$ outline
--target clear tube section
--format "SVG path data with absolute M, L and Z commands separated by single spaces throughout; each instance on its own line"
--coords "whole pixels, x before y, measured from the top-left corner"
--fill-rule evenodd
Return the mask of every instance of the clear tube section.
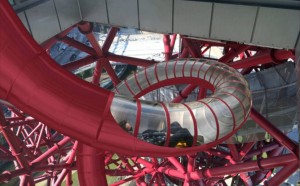
M 193 144 L 200 145 L 212 142 L 221 138 L 225 137 L 237 129 L 240 125 L 244 123 L 249 113 L 252 104 L 251 95 L 248 85 L 241 74 L 234 69 L 218 62 L 209 60 L 185 59 L 184 60 L 164 62 L 148 68 L 137 73 L 136 77 L 132 76 L 127 79 L 127 86 L 123 83 L 119 84 L 115 89 L 119 90 L 114 99 L 111 108 L 112 115 L 118 123 L 125 120 L 132 126 L 132 130 L 137 130 L 139 139 L 143 140 L 156 145 L 164 145 L 172 147 L 189 147 Z M 153 85 L 167 79 L 178 78 L 182 77 L 193 78 L 198 78 L 206 81 L 214 86 L 215 91 L 211 96 L 197 101 L 185 103 L 185 105 L 178 103 L 163 103 L 167 107 L 164 109 L 160 103 L 141 101 L 141 108 L 138 112 L 136 102 L 133 98 L 118 97 L 118 94 L 125 94 L 130 97 L 134 95 L 128 93 L 133 91 L 135 95 L 149 86 Z M 142 90 L 136 87 L 138 82 Z M 137 120 L 137 111 L 140 117 Z M 127 129 L 120 125 L 125 131 Z M 139 125 L 135 123 L 139 120 Z M 168 144 L 165 139 L 169 139 Z M 127 90 L 128 86 L 131 91 Z

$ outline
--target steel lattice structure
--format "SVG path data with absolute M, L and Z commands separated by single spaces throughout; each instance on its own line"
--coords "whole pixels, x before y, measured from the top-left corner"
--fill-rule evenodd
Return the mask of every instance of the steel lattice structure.
M 10 183 L 19 178 L 19 185 L 33 185 L 46 180 L 47 185 L 61 185 L 65 179 L 65 185 L 73 185 L 72 170 L 77 170 L 80 185 L 108 185 L 106 176 L 116 177 L 116 181 L 109 185 L 118 185 L 133 181 L 138 185 L 166 185 L 170 183 L 180 185 L 229 185 L 227 180 L 231 179 L 231 185 L 257 185 L 264 182 L 265 185 L 279 185 L 299 168 L 299 154 L 298 143 L 292 140 L 284 133 L 253 108 L 249 108 L 249 117 L 272 136 L 272 139 L 241 143 L 232 143 L 233 138 L 229 135 L 225 136 L 221 141 L 216 140 L 208 144 L 196 145 L 196 137 L 192 147 L 186 148 L 173 148 L 165 146 L 157 146 L 138 139 L 133 135 L 129 135 L 118 126 L 111 113 L 109 107 L 115 93 L 99 87 L 104 72 L 109 76 L 115 88 L 122 83 L 128 88 L 128 80 L 124 81 L 118 76 L 110 62 L 114 61 L 134 66 L 145 67 L 166 63 L 171 60 L 179 61 L 184 58 L 205 58 L 204 53 L 212 47 L 222 47 L 225 53 L 218 61 L 238 70 L 244 76 L 252 71 L 264 69 L 284 63 L 290 58 L 295 59 L 294 50 L 286 50 L 274 49 L 231 42 L 219 42 L 202 40 L 174 34 L 163 36 L 165 62 L 160 62 L 113 54 L 108 51 L 118 31 L 118 27 L 111 27 L 103 45 L 100 46 L 92 31 L 92 23 L 82 22 L 72 26 L 39 46 L 27 32 L 10 6 L 6 1 L 0 1 L 0 103 L 8 113 L 0 112 L 0 127 L 1 135 L 6 143 L 0 145 L 0 160 L 9 166 L 2 169 L 0 176 L 0 183 Z M 84 58 L 59 66 L 49 56 L 51 47 L 59 41 L 88 54 Z M 198 87 L 198 100 L 207 98 L 207 89 L 211 89 L 211 85 L 204 83 L 200 84 L 190 83 L 175 78 L 167 83 L 159 86 L 179 83 L 187 85 L 172 102 L 177 103 L 182 101 Z M 90 84 L 81 80 L 69 72 L 94 62 L 96 63 Z M 73 28 L 78 28 L 86 37 L 91 45 L 83 43 L 67 36 Z M 178 53 L 173 53 L 176 38 L 180 40 L 183 49 Z M 147 86 L 147 92 L 154 91 L 158 86 Z M 273 169 L 283 167 L 275 174 Z M 143 92 L 135 97 L 139 97 L 147 93 Z

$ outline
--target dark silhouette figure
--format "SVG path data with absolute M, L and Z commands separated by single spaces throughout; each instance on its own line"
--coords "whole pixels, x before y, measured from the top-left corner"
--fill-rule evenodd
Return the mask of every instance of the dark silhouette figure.
M 193 137 L 188 130 L 189 129 L 183 128 L 182 128 L 180 124 L 176 121 L 171 124 L 171 134 L 169 146 L 171 147 L 175 147 L 179 142 L 186 143 L 187 148 L 188 147 L 191 147 L 193 144 Z

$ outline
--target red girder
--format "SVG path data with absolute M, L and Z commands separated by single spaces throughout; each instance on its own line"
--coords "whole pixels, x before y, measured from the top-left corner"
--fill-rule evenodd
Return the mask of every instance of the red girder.
M 6 118 L 0 113 L 0 129 L 9 144 L 11 151 L 0 145 L 0 159 L 9 161 L 16 160 L 20 166 L 17 170 L 0 173 L 0 182 L 7 181 L 22 174 L 25 179 L 21 179 L 21 184 L 34 184 L 33 176 L 34 172 L 51 170 L 52 177 L 57 177 L 57 179 L 52 178 L 54 185 L 60 185 L 65 177 L 68 185 L 72 185 L 71 170 L 77 168 L 81 185 L 107 185 L 105 175 L 112 175 L 129 176 L 126 178 L 111 185 L 117 185 L 135 180 L 138 185 L 146 185 L 145 174 L 152 175 L 149 184 L 160 185 L 166 184 L 163 174 L 179 180 L 186 185 L 193 184 L 195 180 L 205 184 L 225 183 L 222 179 L 227 175 L 240 176 L 245 185 L 257 184 L 270 176 L 273 169 L 277 167 L 283 166 L 282 170 L 268 180 L 265 185 L 278 185 L 291 175 L 298 167 L 299 161 L 298 157 L 299 153 L 298 145 L 291 140 L 268 121 L 263 116 L 253 109 L 251 111 L 251 118 L 260 126 L 273 136 L 275 140 L 269 143 L 262 143 L 251 142 L 244 144 L 228 144 L 221 147 L 228 149 L 229 153 L 216 148 L 199 153 L 188 154 L 184 156 L 163 158 L 159 161 L 152 157 L 147 158 L 131 157 L 119 155 L 117 160 L 113 159 L 114 155 L 80 143 L 77 150 L 77 142 L 66 136 L 56 142 L 55 140 L 59 133 L 51 133 L 49 128 L 35 119 L 27 119 L 25 114 L 15 108 L 11 108 L 14 114 L 11 118 Z M 192 38 L 182 37 L 184 48 L 179 54 L 172 55 L 175 43 L 176 33 L 171 39 L 169 35 L 164 35 L 164 51 L 166 60 L 178 57 L 200 57 L 212 47 L 224 47 L 225 54 L 219 60 L 237 69 L 242 69 L 243 74 L 249 73 L 258 66 L 272 63 L 276 64 L 289 58 L 294 58 L 294 51 L 284 50 L 276 50 L 230 42 L 219 42 L 200 40 Z M 147 60 L 110 53 L 109 49 L 119 28 L 112 27 L 102 47 L 98 43 L 92 32 L 91 23 L 85 22 L 79 24 L 80 29 L 90 41 L 91 47 L 66 36 L 74 25 L 41 45 L 48 51 L 55 42 L 61 41 L 90 55 L 81 59 L 63 66 L 67 70 L 72 71 L 96 61 L 96 65 L 92 83 L 99 84 L 102 68 L 105 68 L 115 85 L 120 82 L 109 62 L 113 61 L 145 67 L 157 63 L 153 60 Z M 179 102 L 186 98 L 197 86 L 190 83 L 186 88 L 181 91 L 179 96 L 172 101 Z M 65 155 L 65 161 L 59 164 L 48 165 L 43 163 L 54 163 L 56 154 Z M 200 86 L 198 99 L 206 97 L 207 86 Z M 263 152 L 269 154 L 267 159 L 250 160 L 256 156 L 262 156 Z M 113 170 L 105 169 L 105 165 L 114 164 L 118 167 Z M 292 153 L 285 155 L 280 154 L 285 147 Z M 49 176 L 43 175 L 37 179 L 44 180 L 49 180 Z M 0 9 L 7 8 L 7 4 L 0 2 Z M 256 175 L 251 177 L 246 173 L 256 171 Z M 43 153 L 39 148 L 43 146 L 48 147 Z M 32 46 L 37 53 L 41 52 L 39 48 Z M 186 163 L 180 162 L 179 158 L 185 158 Z M 77 166 L 75 166 L 75 157 L 77 151 Z M 24 142 L 20 141 L 19 136 L 23 136 Z M 212 164 L 221 166 L 209 168 Z M 0 88 L 0 96 L 7 94 L 2 92 Z M 239 61 L 232 60 L 239 56 Z M 10 129 L 17 129 L 16 134 Z M 253 56 L 251 51 L 258 52 Z M 78 139 L 83 139 L 81 135 Z M 70 151 L 69 156 L 66 151 Z

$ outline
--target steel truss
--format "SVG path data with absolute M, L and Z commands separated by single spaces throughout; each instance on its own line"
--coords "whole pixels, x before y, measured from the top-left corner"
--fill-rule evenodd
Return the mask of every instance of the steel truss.
M 299 168 L 299 154 L 298 143 L 294 142 L 278 129 L 258 112 L 252 108 L 250 116 L 257 124 L 268 132 L 274 138 L 270 140 L 252 142 L 241 144 L 231 143 L 229 138 L 226 143 L 217 144 L 214 148 L 207 148 L 206 150 L 177 157 L 165 157 L 162 153 L 161 158 L 153 157 L 133 157 L 90 147 L 55 131 L 6 102 L 1 102 L 2 106 L 9 110 L 9 116 L 1 112 L 0 117 L 0 131 L 6 143 L 0 145 L 0 160 L 6 165 L 14 165 L 13 169 L 3 168 L 0 177 L 0 182 L 8 182 L 19 177 L 19 185 L 33 185 L 46 179 L 47 185 L 61 185 L 64 180 L 67 185 L 73 185 L 72 171 L 77 169 L 80 185 L 108 185 L 106 175 L 120 179 L 109 185 L 118 185 L 132 181 L 135 181 L 137 185 L 166 185 L 170 183 L 181 185 L 256 185 L 263 182 L 267 185 L 279 185 Z M 163 36 L 164 53 L 166 61 L 177 58 L 205 58 L 207 52 L 213 47 L 223 47 L 223 56 L 218 60 L 238 70 L 243 74 L 247 74 L 254 70 L 258 71 L 284 62 L 290 58 L 295 59 L 294 50 L 280 50 L 248 45 L 232 42 L 223 42 L 209 41 L 174 34 Z M 92 31 L 92 23 L 83 22 L 69 28 L 42 44 L 45 50 L 49 52 L 51 47 L 57 42 L 62 42 L 88 54 L 86 57 L 61 66 L 70 72 L 86 65 L 96 62 L 92 77 L 91 83 L 97 85 L 101 84 L 100 79 L 104 69 L 115 86 L 122 81 L 115 72 L 110 62 L 120 62 L 126 64 L 144 67 L 157 63 L 157 61 L 134 58 L 134 57 L 118 55 L 108 52 L 118 31 L 117 27 L 112 27 L 107 35 L 104 44 L 100 46 Z M 90 43 L 90 46 L 68 37 L 68 33 L 76 26 L 86 37 Z M 182 102 L 197 86 L 189 84 L 172 102 Z M 178 53 L 173 53 L 176 38 L 180 40 L 182 50 Z M 198 98 L 205 98 L 207 87 L 200 86 Z M 281 167 L 280 171 L 271 176 L 275 169 Z

